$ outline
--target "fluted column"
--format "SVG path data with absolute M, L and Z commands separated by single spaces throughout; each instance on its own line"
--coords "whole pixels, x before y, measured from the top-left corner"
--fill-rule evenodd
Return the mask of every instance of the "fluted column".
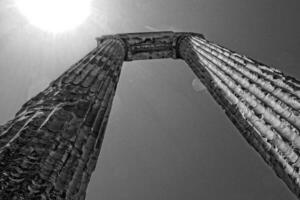
M 285 75 L 277 69 L 264 65 L 237 53 L 207 41 L 203 38 L 196 36 L 190 35 L 184 37 L 179 41 L 178 50 L 180 55 L 187 63 L 207 88 L 210 93 L 225 111 L 227 115 L 247 140 L 260 154 L 267 163 L 273 168 L 276 173 L 299 198 L 300 193 L 300 179 L 299 175 L 300 159 L 300 137 L 299 133 L 300 127 L 300 82 L 291 77 Z
M 108 118 L 119 77 L 123 60 L 125 56 L 125 44 L 119 38 L 108 38 L 98 44 L 97 48 L 92 51 L 63 74 L 46 89 L 24 104 L 13 120 L 0 127 L 0 199 L 15 200 L 41 199 L 46 200 L 84 200 L 87 187 L 91 175 L 95 168 Z

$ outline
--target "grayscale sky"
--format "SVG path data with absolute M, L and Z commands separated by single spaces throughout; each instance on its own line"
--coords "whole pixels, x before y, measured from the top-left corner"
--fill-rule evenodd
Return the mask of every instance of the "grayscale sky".
M 108 200 L 172 200 L 193 199 L 214 200 L 218 199 L 239 200 L 296 200 L 288 189 L 252 148 L 245 141 L 227 118 L 222 110 L 198 81 L 183 61 L 173 60 L 156 60 L 125 63 L 122 72 L 99 160 L 88 189 L 87 200 L 103 199 Z M 54 36 L 30 25 L 27 21 L 12 4 L 12 0 L 0 0 L 0 124 L 4 123 L 11 118 L 24 102 L 41 90 L 52 80 L 96 46 L 95 37 L 105 34 L 117 33 L 166 30 L 199 32 L 204 34 L 208 40 L 214 41 L 228 48 L 247 55 L 268 65 L 276 67 L 288 74 L 300 79 L 300 29 L 299 25 L 300 13 L 299 0 L 153 0 L 93 0 L 93 13 L 85 23 L 73 31 Z

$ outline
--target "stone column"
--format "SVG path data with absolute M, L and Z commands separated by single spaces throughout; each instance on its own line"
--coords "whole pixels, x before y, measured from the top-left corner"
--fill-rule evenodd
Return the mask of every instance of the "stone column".
M 111 37 L 99 42 L 97 47 L 63 74 L 42 92 L 24 104 L 13 120 L 0 127 L 0 199 L 15 200 L 43 200 L 84 200 L 87 187 L 91 175 L 95 168 L 101 146 L 113 99 L 120 74 L 122 62 L 125 56 L 125 45 L 120 39 Z
M 291 77 L 285 75 L 278 70 L 253 60 L 249 58 L 210 42 L 198 36 L 189 35 L 179 40 L 178 49 L 180 55 L 187 63 L 207 88 L 210 93 L 225 111 L 226 114 L 247 140 L 260 154 L 265 161 L 273 168 L 276 173 L 299 198 L 300 192 L 300 179 L 299 175 L 300 159 L 300 137 L 299 133 L 300 127 L 300 82 Z

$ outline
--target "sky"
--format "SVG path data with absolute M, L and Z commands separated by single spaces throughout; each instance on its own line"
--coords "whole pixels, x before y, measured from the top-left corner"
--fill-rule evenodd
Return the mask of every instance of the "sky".
M 87 200 L 107 199 L 112 200 L 130 200 L 134 199 L 157 200 L 203 199 L 208 200 L 224 199 L 237 200 L 297 200 L 294 196 L 257 153 L 248 145 L 222 110 L 183 61 L 169 59 L 165 60 L 137 61 L 124 63 L 97 167 L 93 175 L 88 189 Z M 281 1 L 277 0 L 184 0 L 133 0 L 129 1 L 113 0 L 93 0 L 91 15 L 82 25 L 71 31 L 55 35 L 43 31 L 31 25 L 13 4 L 13 0 L 0 0 L 0 123 L 3 124 L 12 118 L 21 105 L 38 92 L 46 87 L 49 83 L 96 46 L 95 38 L 105 34 L 152 31 L 182 31 L 203 33 L 207 39 L 281 70 L 285 73 L 300 79 L 300 29 L 299 25 L 300 13 L 300 4 L 298 0 Z

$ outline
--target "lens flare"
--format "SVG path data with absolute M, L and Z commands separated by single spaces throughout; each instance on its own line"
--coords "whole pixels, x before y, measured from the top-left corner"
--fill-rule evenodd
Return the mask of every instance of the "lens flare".
M 87 19 L 90 14 L 91 6 L 91 0 L 15 0 L 17 7 L 20 11 L 28 20 L 31 24 L 45 31 L 54 33 L 58 33 L 63 32 L 74 29 L 81 24 Z

